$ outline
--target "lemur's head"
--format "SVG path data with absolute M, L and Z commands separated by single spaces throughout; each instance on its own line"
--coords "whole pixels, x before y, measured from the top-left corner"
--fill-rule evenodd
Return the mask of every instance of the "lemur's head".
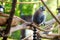
M 42 5 L 39 9 L 42 11 L 45 11 L 46 8 L 43 6 Z
M 1 4 L 0 7 L 0 12 L 3 12 L 4 8 Z

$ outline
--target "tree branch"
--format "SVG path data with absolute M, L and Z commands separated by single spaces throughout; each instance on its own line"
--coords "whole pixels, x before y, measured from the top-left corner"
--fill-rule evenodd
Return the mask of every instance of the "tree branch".
M 9 17 L 6 22 L 7 25 L 5 26 L 7 26 L 4 32 L 5 35 L 7 35 L 10 31 L 12 21 L 15 10 L 17 0 L 12 0 L 12 6 L 11 11 Z M 3 40 L 7 40 L 7 38 L 8 36 L 4 37 L 3 36 Z
M 16 16 L 14 16 L 12 23 L 12 25 L 16 25 L 14 27 L 17 25 L 18 25 L 19 21 L 21 24 L 21 20 L 24 24 L 26 21 Z M 48 25 L 52 24 L 56 22 L 55 19 L 51 19 L 51 20 L 46 22 L 46 25 Z M 3 24 L 5 21 L 6 20 L 8 19 L 6 17 L 5 19 L 4 17 L 4 22 L 2 21 L 3 19 L 1 21 L 1 17 L 0 20 Z M 55 17 L 59 17 L 57 18 L 60 19 L 60 14 L 59 14 Z M 37 29 L 42 30 L 40 28 Z M 29 23 L 28 21 L 27 23 Z M 16 24 L 14 24 L 15 22 Z M 0 14 L 1 14 L 1 13 L 0 12 Z M 5 13 L 5 15 L 6 15 L 6 14 Z M 4 15 L 3 14 L 3 16 L 4 16 Z M 7 14 L 7 16 L 8 16 L 8 15 Z M 37 27 L 37 26 L 36 25 L 36 27 Z

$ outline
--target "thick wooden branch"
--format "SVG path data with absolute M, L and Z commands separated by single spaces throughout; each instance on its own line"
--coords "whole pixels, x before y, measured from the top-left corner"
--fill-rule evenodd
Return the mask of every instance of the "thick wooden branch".
M 26 22 L 26 21 L 16 16 L 15 15 L 13 19 L 12 25 L 17 25 L 19 22 L 23 22 L 23 23 Z M 2 26 L 6 21 L 9 15 L 8 14 L 2 13 L 0 12 L 0 16 L 4 16 L 4 18 L 2 18 L 0 17 L 0 22 L 2 22 Z M 55 19 L 52 19 L 44 23 L 46 23 L 47 26 L 49 24 L 50 25 L 50 24 L 54 24 L 56 22 Z M 60 14 L 59 14 L 56 16 L 60 20 Z M 4 20 L 3 19 L 4 19 Z M 2 20 L 3 20 L 3 21 Z M 0 24 L 1 24 L 1 23 Z M 15 24 L 16 23 L 16 24 Z
M 23 23 L 26 22 L 26 21 L 18 17 L 14 16 L 13 20 L 11 25 L 16 26 L 20 21 L 20 23 L 23 22 Z M 0 12 L 0 15 L 3 16 L 8 17 L 10 15 L 6 14 L 8 15 L 5 14 L 4 16 L 4 14 Z M 45 30 L 38 28 L 34 23 L 33 26 L 40 30 L 45 31 Z M 3 22 L 2 26 L 4 24 Z M 7 20 L 6 18 L 5 20 Z M 2 21 L 2 20 L 1 19 L 1 21 Z M 47 31 L 47 30 L 46 29 L 46 31 Z
M 0 25 L 3 25 L 6 21 L 9 15 L 4 13 L 1 13 L 0 11 L 0 16 L 2 16 L 3 18 L 0 17 Z M 21 24 L 21 22 L 25 23 L 26 21 L 16 16 L 14 16 L 12 24 L 14 26 L 15 24 L 15 26 L 20 22 Z M 54 24 L 56 22 L 54 18 L 50 20 L 44 23 L 46 23 L 46 25 Z M 56 17 L 60 20 L 60 15 L 59 13 Z M 3 20 L 3 21 L 2 22 L 2 20 Z
M 19 24 L 19 21 L 21 24 L 21 22 L 25 23 L 26 21 L 16 16 L 14 16 L 13 20 L 11 25 L 15 27 L 15 26 Z M 6 21 L 9 15 L 8 14 L 4 14 L 0 12 L 0 16 L 4 16 L 5 17 L 0 17 L 0 22 L 1 20 L 0 25 L 3 25 Z M 56 22 L 55 19 L 51 19 L 51 20 L 46 22 L 46 25 L 48 25 L 52 24 Z M 42 31 L 46 31 L 48 30 L 43 30 L 39 28 L 35 25 L 33 24 L 35 27 Z M 60 20 L 60 14 L 59 14 L 55 17 L 58 17 Z M 3 21 L 2 22 L 2 20 L 3 20 Z
M 12 24 L 10 25 L 15 26 L 19 24 L 20 21 L 20 23 L 22 22 L 25 23 L 26 21 L 18 17 L 16 17 L 15 15 L 13 19 Z M 42 31 L 47 31 L 47 30 L 44 30 L 37 27 L 35 24 L 31 24 L 38 29 Z M 2 16 L 8 17 L 9 15 L 7 14 L 4 15 L 4 14 L 0 12 L 0 14 Z M 2 23 L 2 26 L 4 23 Z M 7 20 L 7 18 L 5 20 Z M 2 20 L 1 20 L 2 21 Z M 5 22 L 5 21 L 4 21 Z M 49 30 L 48 31 L 49 31 Z

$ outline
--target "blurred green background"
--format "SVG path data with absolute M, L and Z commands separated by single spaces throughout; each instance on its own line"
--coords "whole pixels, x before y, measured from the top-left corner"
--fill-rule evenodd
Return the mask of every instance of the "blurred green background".
M 15 15 L 19 17 L 20 17 L 21 13 L 23 14 L 21 15 L 33 15 L 36 10 L 41 6 L 43 6 L 43 4 L 41 2 L 39 3 L 35 4 L 37 3 L 31 4 L 33 3 L 29 4 L 17 4 L 16 7 Z M 57 15 L 57 9 L 56 11 L 57 7 L 57 0 L 44 0 L 44 1 L 49 8 L 54 14 L 55 15 Z M 11 5 L 10 3 L 4 3 L 7 2 L 12 2 L 12 0 L 6 0 L 3 2 L 4 8 L 5 6 L 5 11 L 4 12 L 8 14 L 9 14 L 10 11 L 12 6 Z M 19 40 L 20 38 L 20 30 L 19 30 L 15 32 L 10 36 L 8 37 L 15 40 Z M 46 21 L 47 21 L 53 18 L 49 12 L 48 11 L 47 9 L 44 14 L 46 15 Z M 17 0 L 17 2 L 38 2 L 40 0 Z M 60 2 L 59 4 L 60 0 L 58 2 L 58 6 L 60 6 Z M 57 28 L 56 30 L 53 32 L 57 32 Z M 1 1 L 0 4 L 2 4 Z

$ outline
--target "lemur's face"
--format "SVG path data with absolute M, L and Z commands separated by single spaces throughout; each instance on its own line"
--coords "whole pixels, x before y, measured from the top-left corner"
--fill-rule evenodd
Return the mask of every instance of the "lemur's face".
M 3 12 L 4 9 L 3 6 L 0 5 L 0 12 Z
M 46 8 L 44 7 L 40 7 L 40 10 L 45 11 Z

